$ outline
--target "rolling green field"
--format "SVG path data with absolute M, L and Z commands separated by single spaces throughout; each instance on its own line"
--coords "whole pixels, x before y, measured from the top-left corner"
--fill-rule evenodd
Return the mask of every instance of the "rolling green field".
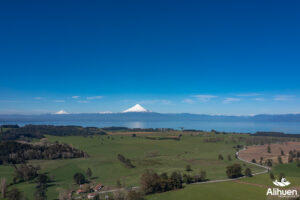
M 115 187 L 118 179 L 126 187 L 139 185 L 139 180 L 142 173 L 147 169 L 152 169 L 158 173 L 178 171 L 186 174 L 185 165 L 191 165 L 193 171 L 189 174 L 197 174 L 202 170 L 207 171 L 207 178 L 211 180 L 222 179 L 226 178 L 225 170 L 227 166 L 234 163 L 238 163 L 242 164 L 243 168 L 250 167 L 254 173 L 263 170 L 262 168 L 243 163 L 235 158 L 235 149 L 232 147 L 240 143 L 234 138 L 241 137 L 250 137 L 246 135 L 230 135 L 200 134 L 184 134 L 179 141 L 175 140 L 161 140 L 147 139 L 144 134 L 136 137 L 129 135 L 116 134 L 108 136 L 93 136 L 89 137 L 73 136 L 64 137 L 54 136 L 46 136 L 51 142 L 57 141 L 70 144 L 74 147 L 81 149 L 88 153 L 89 157 L 85 158 L 58 160 L 35 160 L 28 163 L 41 166 L 41 171 L 46 173 L 55 180 L 52 186 L 48 187 L 48 199 L 53 199 L 57 198 L 59 188 L 72 189 L 78 188 L 73 182 L 73 175 L 77 172 L 85 173 L 87 168 L 91 168 L 93 173 L 92 180 L 96 183 L 101 183 L 106 186 Z M 190 185 L 182 190 L 149 196 L 149 199 L 174 199 L 174 195 L 187 195 L 186 199 L 198 199 L 198 195 L 209 194 L 216 195 L 213 189 L 220 190 L 220 194 L 227 187 L 233 190 L 238 186 L 238 183 L 219 183 L 200 185 Z M 33 199 L 36 184 L 34 182 L 17 184 L 11 187 L 16 187 L 23 191 L 27 198 Z M 9 166 L 0 166 L 0 178 L 4 177 L 7 178 L 9 183 L 12 181 L 13 167 Z M 130 169 L 125 167 L 116 157 L 120 153 L 130 159 L 136 168 Z M 222 140 L 215 142 L 205 142 L 205 139 L 210 138 L 221 138 Z M 248 193 L 253 189 L 246 186 L 242 185 L 243 193 Z M 251 195 L 259 195 L 264 192 L 260 190 L 256 190 Z M 224 160 L 218 160 L 218 154 L 224 155 Z M 161 133 L 161 135 L 174 135 L 174 133 Z M 227 155 L 231 155 L 232 161 L 227 160 Z M 259 178 L 253 177 L 251 181 Z
M 218 199 L 233 200 L 252 200 L 281 199 L 276 197 L 271 198 L 266 196 L 267 188 L 270 187 L 275 187 L 272 183 L 269 174 L 262 174 L 250 178 L 246 178 L 239 180 L 217 183 L 200 184 L 188 185 L 184 189 L 157 194 L 147 196 L 146 199 L 149 200 L 167 200 L 178 199 L 193 200 L 197 199 L 214 200 Z M 299 192 L 300 178 L 300 170 L 298 166 L 294 163 L 292 164 L 286 164 L 276 165 L 271 171 L 278 177 L 279 173 L 283 172 L 285 175 L 287 180 L 291 181 L 291 185 L 284 189 L 292 188 L 296 188 Z

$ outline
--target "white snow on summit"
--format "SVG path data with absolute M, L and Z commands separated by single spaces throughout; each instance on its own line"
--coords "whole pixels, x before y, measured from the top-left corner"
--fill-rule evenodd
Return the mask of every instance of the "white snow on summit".
M 59 111 L 54 114 L 69 114 L 69 113 L 63 110 L 59 110 Z
M 130 112 L 149 112 L 147 109 L 143 108 L 140 104 L 136 104 L 136 105 L 122 112 L 125 112 L 123 113 Z

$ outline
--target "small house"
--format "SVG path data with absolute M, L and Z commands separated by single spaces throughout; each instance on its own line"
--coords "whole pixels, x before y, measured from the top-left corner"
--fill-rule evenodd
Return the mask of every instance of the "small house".
M 93 187 L 94 192 L 95 191 L 98 191 L 104 187 L 102 184 L 99 184 Z
M 76 194 L 79 194 L 84 193 L 84 190 L 80 188 L 76 191 Z

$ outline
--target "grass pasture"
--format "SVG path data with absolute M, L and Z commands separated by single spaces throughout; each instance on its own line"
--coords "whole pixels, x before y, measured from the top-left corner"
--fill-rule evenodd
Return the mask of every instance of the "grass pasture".
M 180 190 L 167 192 L 159 194 L 150 195 L 145 198 L 148 200 L 170 200 L 175 199 L 196 200 L 200 199 L 211 200 L 215 200 L 219 199 L 226 200 L 254 200 L 252 199 L 259 200 L 265 200 L 266 198 L 265 193 L 265 189 L 258 187 L 250 186 L 246 184 L 242 184 L 237 182 L 223 182 L 219 183 L 214 183 L 189 185 L 184 188 Z
M 77 172 L 85 173 L 87 168 L 91 168 L 93 174 L 92 181 L 96 183 L 101 183 L 106 186 L 115 187 L 118 179 L 125 186 L 135 186 L 139 185 L 139 178 L 145 169 L 152 169 L 158 173 L 178 171 L 185 173 L 196 174 L 203 170 L 207 171 L 207 178 L 213 180 L 226 178 L 225 167 L 234 163 L 238 163 L 242 164 L 243 168 L 250 167 L 254 173 L 263 170 L 258 167 L 243 163 L 235 158 L 235 150 L 232 146 L 243 144 L 231 139 L 237 137 L 250 137 L 245 135 L 219 135 L 203 133 L 199 134 L 184 134 L 179 141 L 171 139 L 161 140 L 146 139 L 146 135 L 137 134 L 137 138 L 130 135 L 113 133 L 107 136 L 93 136 L 89 137 L 75 136 L 68 136 L 64 137 L 54 136 L 46 136 L 51 142 L 57 141 L 70 144 L 74 147 L 84 150 L 89 154 L 89 158 L 84 158 L 57 160 L 36 160 L 28 162 L 34 165 L 40 165 L 42 170 L 55 180 L 54 185 L 49 187 L 47 194 L 49 199 L 55 199 L 58 195 L 58 188 L 79 188 L 73 184 L 73 175 Z M 33 195 L 35 190 L 35 183 L 22 183 L 14 186 L 22 190 L 29 199 L 33 199 Z M 8 166 L 0 166 L 0 177 L 6 177 L 10 182 L 12 179 L 13 168 Z M 119 153 L 130 159 L 136 168 L 130 169 L 125 167 L 116 157 Z M 175 132 L 167 133 L 156 134 L 157 137 L 168 136 L 174 136 Z M 206 138 L 219 138 L 218 142 L 206 142 Z M 194 171 L 186 172 L 185 165 L 190 165 Z M 224 160 L 218 160 L 218 154 L 223 154 Z M 192 191 L 197 185 L 185 188 Z M 227 160 L 228 155 L 232 157 L 232 161 Z M 219 183 L 222 185 L 227 183 Z M 208 188 L 211 186 L 203 186 Z
M 282 199 L 282 198 L 266 196 L 267 188 L 277 187 L 272 184 L 273 179 L 271 181 L 269 174 L 262 174 L 249 178 L 244 178 L 244 179 L 218 183 L 198 184 L 188 185 L 184 188 L 180 190 L 173 191 L 157 194 L 150 195 L 146 196 L 146 200 L 170 200 L 177 199 L 194 200 L 198 199 L 213 200 L 219 199 L 226 200 L 241 200 L 239 199 L 248 200 L 269 200 Z M 300 192 L 300 170 L 298 166 L 294 163 L 290 164 L 283 164 L 277 165 L 271 170 L 274 174 L 276 179 L 278 179 L 278 175 L 283 172 L 285 175 L 287 180 L 291 182 L 291 185 L 283 189 L 296 189 Z

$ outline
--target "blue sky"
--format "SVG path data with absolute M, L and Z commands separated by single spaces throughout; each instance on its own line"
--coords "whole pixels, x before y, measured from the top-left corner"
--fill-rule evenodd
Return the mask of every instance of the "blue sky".
M 243 115 L 265 113 L 300 113 L 300 50 L 299 1 L 179 1 L 173 0 L 165 1 L 137 1 L 0 1 L 0 67 L 1 71 L 0 86 L 0 113 L 48 113 L 63 109 L 71 113 L 86 112 L 121 111 L 137 103 L 153 111 L 166 113 L 187 112 L 195 113 Z

